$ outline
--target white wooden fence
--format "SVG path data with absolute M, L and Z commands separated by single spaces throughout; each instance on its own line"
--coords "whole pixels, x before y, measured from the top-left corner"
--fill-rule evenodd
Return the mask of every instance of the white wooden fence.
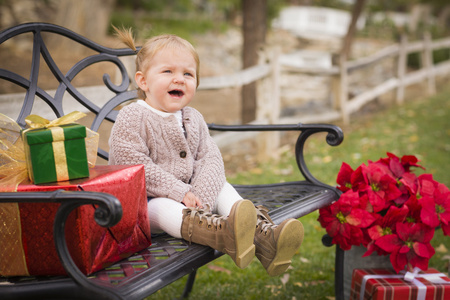
M 432 96 L 436 92 L 435 80 L 436 76 L 445 76 L 450 74 L 450 59 L 433 65 L 433 51 L 440 49 L 447 49 L 450 53 L 450 38 L 431 40 L 430 35 L 425 33 L 423 41 L 408 42 L 404 36 L 399 43 L 388 46 L 369 56 L 350 61 L 343 59 L 338 59 L 338 63 L 330 68 L 315 67 L 311 68 L 291 65 L 285 60 L 280 60 L 276 53 L 272 58 L 272 62 L 258 65 L 227 76 L 202 78 L 199 90 L 210 90 L 233 87 L 238 87 L 254 81 L 258 81 L 260 90 L 264 91 L 259 94 L 258 103 L 257 119 L 254 123 L 280 123 L 295 122 L 296 117 L 285 118 L 280 116 L 280 74 L 287 71 L 322 76 L 330 76 L 334 82 L 331 89 L 333 102 L 332 112 L 325 116 L 321 114 L 298 118 L 298 122 L 314 122 L 331 121 L 340 119 L 346 122 L 350 122 L 350 115 L 378 97 L 391 91 L 395 90 L 397 104 L 403 104 L 405 95 L 405 90 L 408 86 L 426 81 L 428 94 Z M 349 93 L 351 86 L 349 79 L 352 72 L 371 67 L 387 58 L 393 58 L 396 63 L 393 67 L 395 69 L 394 76 L 350 98 Z M 407 56 L 412 53 L 421 53 L 421 68 L 414 71 L 407 72 Z
M 353 61 L 346 61 L 341 59 L 337 74 L 335 74 L 336 86 L 335 92 L 337 101 L 336 107 L 340 109 L 340 116 L 345 123 L 350 123 L 350 114 L 357 111 L 364 105 L 382 95 L 395 90 L 397 103 L 402 104 L 405 99 L 405 90 L 408 86 L 426 81 L 428 95 L 433 95 L 436 91 L 435 77 L 440 76 L 444 76 L 450 74 L 450 60 L 444 61 L 437 64 L 433 64 L 433 51 L 440 49 L 450 49 L 450 38 L 441 39 L 432 41 L 429 34 L 425 34 L 423 41 L 419 41 L 408 43 L 406 37 L 402 37 L 401 42 L 387 47 L 370 56 Z M 369 67 L 389 57 L 395 57 L 397 62 L 396 71 L 396 76 L 389 78 L 383 82 L 351 98 L 348 97 L 349 84 L 348 80 L 350 72 Z M 415 71 L 407 72 L 407 57 L 409 53 L 421 53 L 421 68 Z
M 446 76 L 450 74 L 450 60 L 444 61 L 437 64 L 433 64 L 433 51 L 440 49 L 450 49 L 450 38 L 431 40 L 430 35 L 425 33 L 423 41 L 408 42 L 404 36 L 400 43 L 394 44 L 380 50 L 372 55 L 348 62 L 343 58 L 338 59 L 338 63 L 330 68 L 309 67 L 300 67 L 290 64 L 285 60 L 281 60 L 277 54 L 272 55 L 271 63 L 261 64 L 228 76 L 202 78 L 199 90 L 208 90 L 232 87 L 238 87 L 257 80 L 260 92 L 258 97 L 257 118 L 253 123 L 262 124 L 274 124 L 330 122 L 341 120 L 347 125 L 350 121 L 350 115 L 360 110 L 364 105 L 391 91 L 396 91 L 396 101 L 399 105 L 405 102 L 405 90 L 408 86 L 426 81 L 427 85 L 427 92 L 430 96 L 436 92 L 435 77 L 440 76 Z M 332 107 L 321 113 L 313 115 L 298 117 L 280 117 L 281 106 L 280 95 L 280 81 L 281 73 L 286 71 L 312 75 L 329 76 L 333 79 L 331 90 L 333 102 Z M 388 58 L 394 58 L 394 76 L 387 78 L 382 82 L 351 97 L 348 95 L 351 85 L 349 78 L 352 72 L 372 67 Z M 261 157 L 271 156 L 279 145 L 278 134 L 273 132 L 265 134 L 265 138 L 260 141 L 263 146 L 260 153 Z M 414 71 L 407 72 L 407 56 L 412 53 L 421 53 L 421 68 Z M 218 136 L 216 142 L 221 146 L 237 140 L 238 136 L 230 134 Z

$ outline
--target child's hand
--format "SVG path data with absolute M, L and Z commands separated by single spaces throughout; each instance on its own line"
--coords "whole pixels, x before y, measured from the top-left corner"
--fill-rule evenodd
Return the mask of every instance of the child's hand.
M 187 192 L 183 200 L 182 199 L 182 203 L 184 203 L 186 207 L 203 208 L 203 206 L 201 200 L 191 192 Z

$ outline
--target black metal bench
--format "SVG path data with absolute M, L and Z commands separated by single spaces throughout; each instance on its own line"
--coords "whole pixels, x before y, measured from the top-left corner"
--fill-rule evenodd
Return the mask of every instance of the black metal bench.
M 54 235 L 56 247 L 62 263 L 70 276 L 40 277 L 20 277 L 0 278 L 0 299 L 37 299 L 46 298 L 83 299 L 141 299 L 184 276 L 190 274 L 183 296 L 188 296 L 194 282 L 196 270 L 200 267 L 222 255 L 208 247 L 189 243 L 166 235 L 152 238 L 152 246 L 91 276 L 84 276 L 73 262 L 67 249 L 64 231 L 65 221 L 69 213 L 80 205 L 97 204 L 96 221 L 103 226 L 111 226 L 117 223 L 121 215 L 120 202 L 114 197 L 105 193 L 55 191 L 45 192 L 0 193 L 0 203 L 11 202 L 55 202 L 61 204 L 54 221 Z M 40 98 L 50 107 L 57 117 L 64 115 L 62 101 L 64 93 L 68 93 L 91 112 L 96 114 L 90 129 L 98 130 L 103 121 L 114 122 L 117 115 L 117 106 L 136 97 L 135 91 L 130 90 L 130 80 L 125 67 L 118 57 L 135 55 L 130 49 L 115 49 L 104 47 L 62 27 L 44 23 L 29 23 L 10 28 L 0 32 L 0 48 L 5 41 L 17 36 L 27 34 L 33 38 L 32 65 L 29 77 L 19 76 L 20 70 L 8 70 L 0 67 L 0 79 L 21 87 L 26 93 L 17 121 L 19 125 L 24 126 L 24 118 L 31 113 L 36 98 Z M 344 138 L 340 127 L 323 124 L 267 125 L 247 125 L 231 126 L 210 124 L 210 129 L 224 131 L 299 131 L 295 151 L 298 167 L 306 180 L 265 185 L 236 185 L 237 189 L 243 197 L 269 208 L 271 216 L 276 223 L 288 218 L 299 218 L 337 200 L 340 194 L 338 190 L 319 181 L 308 170 L 303 154 L 303 148 L 308 137 L 319 132 L 328 132 L 326 139 L 328 144 L 334 146 L 339 145 Z M 111 62 L 117 66 L 121 73 L 122 81 L 120 85 L 114 85 L 108 75 L 104 75 L 104 83 L 115 95 L 105 104 L 100 107 L 95 103 L 95 99 L 88 99 L 76 88 L 72 85 L 72 81 L 84 68 L 102 61 Z M 62 73 L 57 63 L 53 59 L 42 36 L 43 31 L 64 36 L 96 52 L 77 62 L 66 74 Z M 38 85 L 39 69 L 42 65 L 41 56 L 59 83 L 56 93 L 53 97 Z M 107 160 L 109 154 L 100 148 L 97 155 Z

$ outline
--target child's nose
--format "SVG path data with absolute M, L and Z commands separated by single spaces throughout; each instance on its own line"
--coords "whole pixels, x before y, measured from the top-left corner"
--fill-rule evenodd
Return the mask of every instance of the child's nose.
M 173 80 L 174 83 L 184 83 L 185 79 L 183 75 L 181 74 L 175 74 Z

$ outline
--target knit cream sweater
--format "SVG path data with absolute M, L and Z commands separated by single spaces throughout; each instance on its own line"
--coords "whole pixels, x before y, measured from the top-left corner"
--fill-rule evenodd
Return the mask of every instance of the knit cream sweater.
M 145 168 L 147 194 L 151 197 L 166 197 L 181 202 L 188 191 L 194 193 L 203 203 L 214 207 L 215 201 L 226 180 L 222 156 L 217 146 L 211 137 L 202 115 L 195 108 L 188 107 L 182 108 L 183 124 L 186 131 L 185 135 L 177 122 L 175 116 L 163 117 L 137 103 L 134 103 L 122 108 L 112 129 L 110 140 L 110 151 L 109 164 L 118 165 L 143 164 Z

